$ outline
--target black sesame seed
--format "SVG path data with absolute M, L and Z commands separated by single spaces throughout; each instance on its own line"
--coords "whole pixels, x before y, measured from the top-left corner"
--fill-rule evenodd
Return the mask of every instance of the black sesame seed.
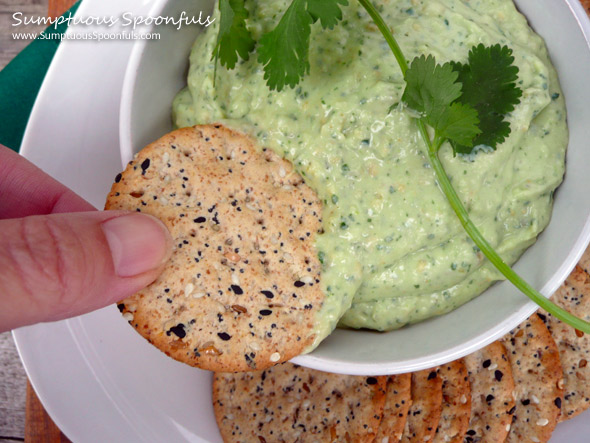
M 122 174 L 120 172 L 115 178 L 115 183 L 119 183 L 120 182 L 122 178 Z
M 501 381 L 503 377 L 503 373 L 499 370 L 496 370 L 494 374 L 497 381 Z
M 482 365 L 484 369 L 485 368 L 488 368 L 491 364 L 491 360 L 489 359 L 487 360 L 485 360 Z
M 433 372 L 430 372 L 427 378 L 429 380 L 431 380 L 437 377 L 437 375 L 436 371 L 431 371 Z
M 513 406 L 508 412 L 509 415 L 515 414 L 514 413 L 516 410 L 516 406 Z
M 377 383 L 377 379 L 374 377 L 369 377 L 366 379 L 366 383 L 369 385 L 375 385 Z
M 562 403 L 561 398 L 557 397 L 554 401 L 555 406 L 560 409 L 561 409 L 561 407 Z
M 488 396 L 487 394 L 486 401 L 487 402 L 492 402 L 490 401 L 494 400 L 495 397 L 493 395 L 489 394 Z
M 186 336 L 186 332 L 184 328 L 184 324 L 181 323 L 176 326 L 172 327 L 166 334 L 169 336 L 173 333 L 177 336 L 182 339 Z
M 121 303 L 119 304 L 117 304 L 117 308 L 118 308 L 120 312 L 123 312 L 125 308 L 125 304 Z
M 264 309 L 259 311 L 260 315 L 265 316 L 271 315 L 272 314 L 272 310 L 266 309 Z
M 231 336 L 225 332 L 224 332 L 216 334 L 222 339 L 222 340 L 227 341 L 231 339 Z
M 206 220 L 206 218 L 201 216 L 202 217 L 198 217 L 193 220 L 196 223 L 204 223 Z
M 241 287 L 237 285 L 231 285 L 231 288 L 233 292 L 237 295 L 239 295 L 243 294 L 243 291 Z
M 527 406 L 530 404 L 530 400 L 528 399 L 524 399 L 522 400 L 521 401 L 522 405 Z
M 302 287 L 306 284 L 304 282 L 300 281 L 295 281 L 294 284 L 295 287 L 300 288 L 298 287 Z
M 269 299 L 270 299 L 274 298 L 274 294 L 270 291 L 266 290 L 261 291 L 261 293 L 267 297 Z
M 474 430 L 470 430 L 465 434 L 472 436 L 476 435 L 476 431 Z
M 150 158 L 146 159 L 142 162 L 141 167 L 142 171 L 142 175 L 145 175 L 146 170 L 149 168 L 150 164 Z

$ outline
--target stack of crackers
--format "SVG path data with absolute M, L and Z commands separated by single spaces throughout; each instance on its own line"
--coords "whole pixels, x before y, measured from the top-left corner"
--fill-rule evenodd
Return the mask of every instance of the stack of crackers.
M 439 367 L 410 374 L 369 377 L 329 374 L 286 363 L 263 371 L 238 374 L 215 373 L 213 387 L 213 398 L 215 413 L 223 439 L 227 442 L 372 442 L 379 443 L 412 442 L 492 443 L 547 442 L 558 423 L 573 417 L 590 407 L 590 355 L 590 338 L 540 310 L 500 340 L 464 358 Z M 590 278 L 586 270 L 590 264 L 590 248 L 580 263 L 553 297 L 554 302 L 586 321 L 590 320 Z
M 387 443 L 402 442 L 547 442 L 558 422 L 574 417 L 590 406 L 589 338 L 544 312 L 538 312 L 499 341 L 467 357 L 436 368 L 411 374 L 368 377 L 331 374 L 300 367 L 286 362 L 319 342 L 314 321 L 326 298 L 319 287 L 321 266 L 314 247 L 316 235 L 321 231 L 322 204 L 289 163 L 267 150 L 260 150 L 250 138 L 218 125 L 206 125 L 174 131 L 142 150 L 117 177 L 106 202 L 106 209 L 134 210 L 156 216 L 168 226 L 175 243 L 173 254 L 157 281 L 118 305 L 125 319 L 152 344 L 179 361 L 216 372 L 213 385 L 214 410 L 223 437 L 226 442 L 279 442 L 334 441 Z M 552 299 L 577 317 L 590 321 L 589 276 L 590 256 L 588 252 Z

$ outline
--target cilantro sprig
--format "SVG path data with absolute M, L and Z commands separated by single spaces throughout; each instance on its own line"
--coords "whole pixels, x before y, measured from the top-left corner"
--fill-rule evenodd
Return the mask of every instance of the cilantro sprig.
M 309 43 L 312 25 L 319 21 L 323 29 L 333 29 L 342 18 L 341 6 L 348 5 L 348 0 L 293 0 L 274 29 L 263 35 L 258 43 L 258 61 L 264 66 L 264 77 L 270 89 L 280 91 L 286 86 L 295 87 L 310 70 L 309 59 Z M 243 0 L 220 0 L 220 26 L 217 42 L 213 53 L 216 69 L 218 62 L 229 69 L 234 69 L 239 57 L 245 61 L 249 60 L 250 53 L 255 49 L 256 44 L 245 22 L 249 15 Z
M 485 145 L 495 150 L 498 144 L 502 143 L 510 133 L 510 126 L 505 117 L 520 101 L 522 90 L 517 87 L 518 68 L 512 64 L 514 60 L 511 49 L 505 46 L 495 45 L 488 48 L 481 44 L 470 50 L 467 64 L 448 62 L 439 66 L 432 56 L 421 56 L 414 59 L 405 74 L 406 86 L 402 99 L 406 105 L 422 114 L 425 122 L 435 130 L 435 144 L 437 151 L 444 141 L 449 141 L 455 153 L 470 154 L 476 146 Z
M 590 333 L 590 324 L 565 311 L 538 292 L 508 266 L 474 225 L 450 181 L 438 156 L 440 148 L 448 141 L 455 154 L 471 154 L 482 144 L 494 150 L 510 135 L 510 125 L 506 118 L 519 102 L 523 91 L 517 86 L 518 71 L 510 48 L 498 45 L 487 47 L 481 44 L 472 48 L 469 53 L 467 63 L 449 62 L 439 65 L 431 55 L 416 57 L 409 65 L 401 49 L 385 21 L 370 0 L 358 0 L 373 20 L 388 44 L 407 83 L 401 101 L 416 112 L 416 125 L 425 144 L 428 158 L 435 172 L 438 183 L 463 227 L 475 244 L 495 267 L 521 291 L 538 305 L 562 321 L 585 333 Z M 309 53 L 311 26 L 318 21 L 324 29 L 331 29 L 343 19 L 340 6 L 348 5 L 348 0 L 293 0 L 274 29 L 263 35 L 258 43 L 258 61 L 264 66 L 264 77 L 270 89 L 280 91 L 286 86 L 295 87 L 310 70 Z M 230 70 L 236 65 L 238 55 L 246 61 L 256 45 L 246 25 L 247 11 L 242 0 L 220 0 L 221 17 L 219 35 L 213 56 Z M 428 127 L 435 131 L 432 139 Z

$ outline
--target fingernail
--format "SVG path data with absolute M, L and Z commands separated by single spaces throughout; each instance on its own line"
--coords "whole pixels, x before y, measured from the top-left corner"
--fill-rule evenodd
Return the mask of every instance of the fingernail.
M 168 259 L 171 245 L 170 235 L 163 223 L 154 217 L 143 214 L 132 214 L 110 219 L 102 224 L 102 228 L 108 243 L 111 253 L 116 274 L 121 277 L 131 277 L 158 268 Z

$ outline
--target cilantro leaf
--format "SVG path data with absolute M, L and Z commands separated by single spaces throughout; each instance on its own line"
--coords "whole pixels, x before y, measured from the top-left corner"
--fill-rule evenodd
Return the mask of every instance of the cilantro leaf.
M 474 139 L 471 145 L 458 142 L 453 146 L 457 152 L 467 153 L 471 152 L 470 146 L 476 146 L 482 144 L 489 146 L 494 149 L 507 138 L 511 131 L 509 123 L 503 119 L 506 114 L 514 110 L 515 105 L 519 104 L 522 91 L 516 84 L 519 68 L 513 65 L 514 59 L 511 49 L 506 46 L 495 45 L 488 48 L 481 44 L 471 49 L 468 58 L 468 64 L 455 63 L 453 67 L 458 74 L 458 79 L 463 85 L 463 93 L 457 101 L 471 106 L 477 110 L 480 122 L 479 127 L 482 133 Z
M 447 139 L 458 144 L 468 146 L 473 143 L 473 137 L 481 132 L 478 128 L 479 122 L 477 111 L 473 107 L 461 103 L 455 102 L 449 106 L 446 112 L 442 113 L 436 122 L 430 123 L 436 130 L 438 136 L 443 139 Z
M 310 67 L 308 59 L 309 47 L 309 39 L 313 20 L 306 8 L 307 0 L 294 0 L 291 4 L 275 28 L 261 38 L 258 50 L 259 56 L 258 61 L 263 64 L 268 87 L 272 90 L 276 89 L 280 91 L 287 85 L 294 87 L 305 74 L 309 73 Z
M 216 45 L 214 49 L 212 59 L 214 58 L 216 66 L 218 61 L 224 66 L 229 69 L 233 69 L 237 63 L 238 55 L 244 60 L 248 60 L 250 52 L 254 49 L 255 43 L 250 32 L 246 26 L 246 20 L 249 14 L 244 5 L 244 0 L 219 0 L 220 16 L 220 26 Z
M 458 75 L 448 63 L 442 66 L 436 64 L 434 57 L 430 55 L 426 57 L 423 55 L 416 58 L 412 61 L 408 70 L 406 71 L 405 78 L 407 84 L 402 99 L 409 107 L 427 116 L 435 112 L 440 112 L 444 107 L 448 106 L 461 95 L 461 85 L 456 83 Z
M 342 18 L 342 12 L 339 5 L 348 5 L 348 0 L 293 0 L 276 27 L 261 38 L 258 50 L 259 55 L 258 60 L 264 67 L 265 75 L 269 89 L 281 91 L 287 85 L 291 87 L 296 86 L 304 75 L 308 74 L 310 70 L 309 59 L 309 48 L 311 29 L 311 25 L 319 20 L 323 28 L 332 29 Z
M 307 10 L 313 19 L 314 23 L 319 19 L 323 28 L 326 29 L 333 29 L 336 24 L 342 19 L 342 12 L 339 5 L 348 5 L 348 0 L 308 0 L 307 5 Z
M 406 86 L 402 99 L 409 107 L 420 113 L 427 123 L 435 129 L 435 138 L 441 140 L 448 139 L 458 143 L 469 145 L 475 136 L 479 134 L 477 111 L 468 104 L 453 103 L 461 96 L 461 84 L 457 82 L 458 74 L 449 62 L 439 66 L 431 55 L 427 57 L 423 55 L 414 59 L 405 74 Z

